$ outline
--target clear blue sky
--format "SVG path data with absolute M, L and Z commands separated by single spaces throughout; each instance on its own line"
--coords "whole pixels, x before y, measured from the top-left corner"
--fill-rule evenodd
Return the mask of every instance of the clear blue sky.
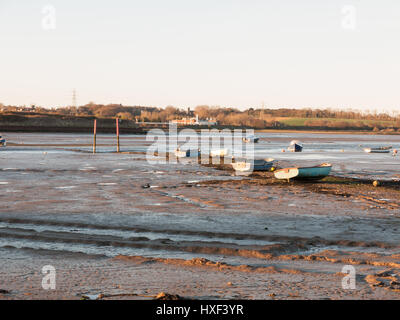
M 345 107 L 388 110 L 400 107 L 400 2 L 396 0 L 323 1 L 319 0 L 168 0 L 60 1 L 0 0 L 0 71 L 0 102 L 7 104 L 35 104 L 48 107 L 72 104 L 72 90 L 76 88 L 78 105 L 93 101 L 97 103 L 121 103 L 126 105 L 187 106 L 192 107 L 201 104 L 241 107 L 259 107 L 264 100 L 265 106 L 310 107 Z M 44 17 L 42 10 L 45 5 L 52 5 L 56 10 L 56 29 L 44 30 L 41 23 Z M 341 11 L 345 5 L 352 5 L 356 10 L 355 29 L 343 28 L 343 21 L 349 16 Z

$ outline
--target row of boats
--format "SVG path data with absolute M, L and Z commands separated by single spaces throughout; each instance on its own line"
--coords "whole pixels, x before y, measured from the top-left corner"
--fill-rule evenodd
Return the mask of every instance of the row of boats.
M 232 163 L 232 167 L 238 172 L 268 171 L 273 171 L 275 178 L 282 180 L 288 180 L 288 181 L 292 179 L 297 180 L 319 180 L 324 178 L 330 174 L 332 168 L 332 164 L 326 163 L 321 164 L 317 166 L 301 167 L 291 167 L 275 170 L 275 159 L 263 159 L 265 160 L 241 161 Z
M 384 146 L 382 147 L 375 147 L 363 148 L 364 152 L 369 153 L 388 153 L 393 152 L 393 154 L 397 154 L 398 151 L 391 146 Z M 292 152 L 302 152 L 303 150 L 303 146 L 299 141 L 295 140 L 292 140 L 288 149 L 288 150 Z M 253 135 L 243 138 L 243 141 L 247 143 L 256 143 L 259 141 L 259 137 Z
M 231 164 L 233 169 L 238 173 L 249 174 L 253 172 L 258 172 L 262 171 L 266 172 L 270 171 L 274 172 L 275 178 L 288 181 L 293 180 L 319 180 L 324 178 L 330 174 L 333 165 L 326 163 L 317 166 L 303 167 L 290 167 L 276 170 L 276 164 L 275 159 L 270 158 L 266 159 L 256 159 L 252 160 L 246 159 L 237 159 L 231 158 L 234 160 Z M 175 152 L 175 156 L 179 158 L 198 157 L 200 156 L 200 150 L 196 149 L 188 150 L 183 150 L 177 149 Z M 229 149 L 221 149 L 219 150 L 214 150 L 210 152 L 210 157 L 225 157 L 229 155 Z
M 295 140 L 292 140 L 288 149 L 291 152 L 302 152 L 303 150 L 303 146 L 299 141 Z M 251 136 L 245 137 L 244 136 L 243 141 L 247 143 L 258 143 L 260 138 L 253 135 L 249 135 Z
M 319 180 L 324 178 L 330 174 L 332 169 L 332 164 L 328 163 L 323 163 L 317 166 L 303 167 L 292 167 L 275 170 L 275 160 L 270 158 L 266 159 L 246 160 L 236 160 L 232 163 L 232 167 L 236 172 L 249 173 L 256 171 L 273 171 L 275 178 L 285 180 Z M 392 146 L 384 146 L 386 147 L 364 148 L 365 153 L 390 153 L 392 150 L 394 155 L 397 154 L 397 150 L 392 148 Z M 178 157 L 194 157 L 199 156 L 200 152 L 199 150 L 190 150 L 182 151 L 178 149 L 174 154 Z M 288 150 L 292 152 L 303 152 L 303 146 L 298 140 L 293 140 L 290 144 Z M 214 150 L 210 152 L 210 157 L 225 157 L 229 155 L 229 149 L 221 149 L 219 150 Z M 248 136 L 242 140 L 247 143 L 257 143 L 260 138 L 253 136 Z
M 266 159 L 244 160 L 236 161 L 236 158 L 232 164 L 232 168 L 239 173 L 251 173 L 255 171 L 273 171 L 275 178 L 283 180 L 321 180 L 330 174 L 332 169 L 332 164 L 328 163 L 323 163 L 319 165 L 306 167 L 290 167 L 277 170 L 275 168 L 275 160 L 270 158 Z M 183 150 L 177 149 L 174 154 L 178 157 L 198 157 L 200 154 L 200 150 Z M 392 151 L 392 146 L 387 146 L 389 147 L 365 148 L 364 151 L 368 153 L 388 153 Z M 299 141 L 295 140 L 290 143 L 288 150 L 292 152 L 303 152 L 303 147 Z M 229 149 L 221 149 L 219 150 L 214 150 L 210 151 L 210 157 L 225 157 L 229 155 Z M 250 136 L 242 139 L 247 143 L 257 143 L 260 139 L 254 136 Z M 393 149 L 393 154 L 397 153 L 397 150 Z

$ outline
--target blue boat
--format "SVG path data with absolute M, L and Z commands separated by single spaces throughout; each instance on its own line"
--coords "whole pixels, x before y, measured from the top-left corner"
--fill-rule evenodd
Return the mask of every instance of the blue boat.
M 322 165 L 311 167 L 297 167 L 280 169 L 275 171 L 274 174 L 277 179 L 290 180 L 290 179 L 301 180 L 320 180 L 324 178 L 330 174 L 332 168 L 332 164 L 327 163 L 320 164 Z
M 6 141 L 4 138 L 3 139 L 1 135 L 0 137 L 0 147 L 5 147 L 6 145 Z
M 198 157 L 199 155 L 200 154 L 198 149 L 190 149 L 182 150 L 179 148 L 177 149 L 176 149 L 174 153 L 177 158 L 195 157 Z

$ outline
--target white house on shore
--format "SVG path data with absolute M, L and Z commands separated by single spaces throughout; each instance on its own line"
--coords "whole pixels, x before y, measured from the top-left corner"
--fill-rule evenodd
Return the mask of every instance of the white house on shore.
M 184 125 L 189 125 L 208 126 L 214 126 L 218 124 L 218 122 L 212 119 L 200 120 L 197 114 L 196 116 L 191 118 L 175 119 L 170 121 L 171 124 Z

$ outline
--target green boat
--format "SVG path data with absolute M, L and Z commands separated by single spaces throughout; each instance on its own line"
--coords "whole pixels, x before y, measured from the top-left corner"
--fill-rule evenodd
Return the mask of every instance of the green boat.
M 275 171 L 274 174 L 277 179 L 290 180 L 290 179 L 301 180 L 320 180 L 324 178 L 330 174 L 332 167 L 332 165 L 328 163 L 324 163 L 318 166 L 308 167 L 297 167 L 280 169 Z

